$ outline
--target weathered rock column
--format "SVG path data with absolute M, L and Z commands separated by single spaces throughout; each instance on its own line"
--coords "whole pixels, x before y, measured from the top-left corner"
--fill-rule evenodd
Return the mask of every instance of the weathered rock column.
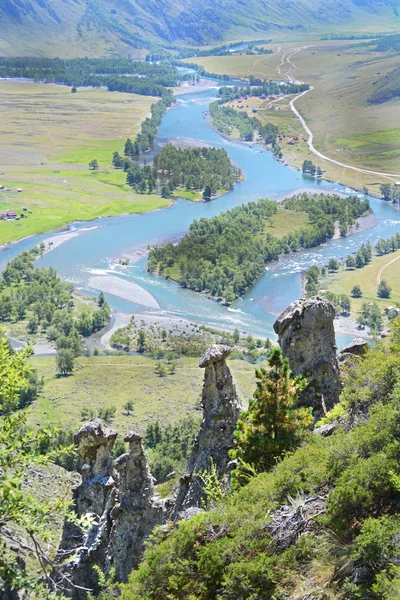
M 187 472 L 181 479 L 181 484 L 177 496 L 173 516 L 178 519 L 181 512 L 193 507 L 201 507 L 201 500 L 203 496 L 203 488 L 197 473 L 210 468 L 210 459 L 212 459 L 219 475 L 222 476 L 226 474 L 229 460 L 228 452 L 232 445 L 234 433 L 241 409 L 234 382 L 229 368 L 226 362 L 231 350 L 228 346 L 218 345 L 213 345 L 206 352 L 200 360 L 199 366 L 205 370 L 202 398 L 203 418 L 198 435 L 197 434 L 187 466 Z
M 315 417 L 323 416 L 323 403 L 328 411 L 338 402 L 341 388 L 339 376 L 339 367 L 336 352 L 337 350 L 333 323 L 335 316 L 334 306 L 322 297 L 316 296 L 309 299 L 303 299 L 293 302 L 280 316 L 274 324 L 274 329 L 278 336 L 278 342 L 282 349 L 283 355 L 288 358 L 291 369 L 295 375 L 301 374 L 308 380 L 308 386 L 301 394 L 299 400 L 300 405 L 312 407 Z
M 141 435 L 130 431 L 124 439 L 129 445 L 129 452 L 119 457 L 114 463 L 114 467 L 119 475 L 119 494 L 118 501 L 111 514 L 113 525 L 110 535 L 110 544 L 108 549 L 106 571 L 113 567 L 116 571 L 116 576 L 119 581 L 126 581 L 131 570 L 138 565 L 142 555 L 144 542 L 156 524 L 161 524 L 165 522 L 166 514 L 165 502 L 155 495 L 154 480 L 150 473 L 146 456 L 141 443 Z
M 85 589 L 97 590 L 98 584 L 98 576 L 94 569 L 94 565 L 104 566 L 111 527 L 111 520 L 110 515 L 116 501 L 118 492 L 113 474 L 113 464 L 111 452 L 117 436 L 117 432 L 98 419 L 82 427 L 75 436 L 74 440 L 78 447 L 78 451 L 83 463 L 81 468 L 82 482 L 74 491 L 73 499 L 75 512 L 79 518 L 85 515 L 93 517 L 93 524 L 88 532 L 84 532 L 75 524 L 68 522 L 64 524 L 63 534 L 58 553 L 59 562 L 69 559 L 54 570 L 53 579 L 64 587 L 64 593 L 70 597 L 78 600 L 85 599 L 87 595 Z

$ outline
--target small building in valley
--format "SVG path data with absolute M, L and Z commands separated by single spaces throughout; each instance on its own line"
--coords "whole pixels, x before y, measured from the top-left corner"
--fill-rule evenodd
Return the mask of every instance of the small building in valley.
M 6 210 L 6 218 L 9 219 L 13 219 L 17 218 L 17 214 L 16 212 L 12 210 L 8 210 L 7 212 Z

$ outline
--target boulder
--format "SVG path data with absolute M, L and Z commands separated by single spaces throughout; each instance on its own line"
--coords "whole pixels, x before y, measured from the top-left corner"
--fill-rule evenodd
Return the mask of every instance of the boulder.
M 364 356 L 369 349 L 369 345 L 367 341 L 363 339 L 359 338 L 355 338 L 351 343 L 341 350 L 338 357 L 345 355 Z
M 338 360 L 336 353 L 337 349 L 333 322 L 335 317 L 335 310 L 332 304 L 321 297 L 316 296 L 309 299 L 303 299 L 293 302 L 280 316 L 274 324 L 274 329 L 278 336 L 278 342 L 282 349 L 283 355 L 288 358 L 291 370 L 296 375 L 302 375 L 308 380 L 308 387 L 299 395 L 299 405 L 312 407 L 316 419 L 323 416 L 325 409 L 329 410 L 338 402 L 341 389 Z

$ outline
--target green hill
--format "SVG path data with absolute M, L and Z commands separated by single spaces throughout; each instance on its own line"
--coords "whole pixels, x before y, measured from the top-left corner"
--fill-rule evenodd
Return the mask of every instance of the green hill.
M 200 45 L 228 39 L 254 38 L 262 34 L 275 35 L 281 32 L 315 31 L 329 33 L 332 29 L 354 33 L 355 28 L 364 31 L 397 30 L 399 21 L 398 12 L 400 0 L 334 0 L 328 4 L 323 0 L 247 0 L 205 0 L 201 3 L 194 0 L 150 0 L 146 3 L 140 0 L 31 0 L 4 0 L 0 5 L 0 55 L 28 55 L 69 56 L 125 53 L 140 55 L 139 49 L 148 48 L 153 44 L 174 45 L 180 43 Z

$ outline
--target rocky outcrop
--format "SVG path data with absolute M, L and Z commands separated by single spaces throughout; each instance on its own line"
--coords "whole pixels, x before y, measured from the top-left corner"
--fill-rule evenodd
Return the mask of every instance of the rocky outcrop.
M 324 413 L 324 406 L 328 411 L 338 402 L 341 388 L 339 377 L 339 367 L 336 352 L 337 348 L 333 323 L 335 316 L 335 310 L 331 303 L 321 297 L 317 296 L 309 299 L 302 299 L 294 302 L 283 312 L 274 324 L 274 329 L 278 336 L 278 342 L 282 349 L 283 355 L 288 358 L 291 369 L 295 375 L 301 374 L 308 380 L 308 387 L 300 394 L 299 401 L 300 405 L 312 407 L 316 419 Z
M 141 443 L 141 438 L 138 434 L 131 432 L 124 439 L 130 444 L 129 452 L 119 457 L 115 462 L 112 458 L 112 449 L 118 433 L 100 420 L 96 420 L 81 428 L 74 438 L 83 464 L 81 468 L 82 482 L 74 491 L 74 509 L 77 517 L 90 517 L 93 523 L 87 532 L 73 523 L 66 521 L 58 554 L 58 560 L 61 564 L 54 570 L 53 579 L 64 588 L 64 594 L 77 600 L 86 598 L 88 589 L 96 591 L 98 587 L 98 577 L 94 567 L 99 566 L 106 574 L 113 567 L 119 580 L 125 581 L 129 572 L 140 560 L 144 543 L 155 524 L 165 522 L 165 504 L 155 494 L 154 485 Z
M 367 352 L 369 348 L 369 344 L 366 340 L 359 338 L 355 338 L 351 343 L 341 350 L 338 356 L 339 363 L 346 363 L 350 359 L 355 356 L 359 357 L 363 357 Z
M 129 445 L 129 451 L 113 461 L 112 451 L 117 435 L 116 431 L 100 420 L 96 420 L 82 427 L 76 435 L 75 440 L 82 463 L 82 483 L 74 490 L 74 510 L 78 517 L 92 517 L 92 524 L 89 531 L 84 531 L 74 523 L 66 522 L 58 555 L 59 565 L 52 574 L 53 580 L 64 588 L 64 595 L 79 600 L 87 598 L 87 590 L 98 591 L 98 578 L 95 566 L 107 573 L 114 568 L 117 580 L 126 581 L 130 572 L 140 561 L 145 541 L 156 524 L 165 524 L 170 517 L 174 519 L 189 518 L 200 511 L 203 488 L 198 472 L 209 469 L 212 458 L 220 478 L 227 474 L 228 453 L 233 441 L 233 435 L 240 412 L 240 405 L 233 380 L 226 359 L 230 352 L 230 347 L 214 345 L 210 347 L 200 361 L 200 367 L 205 369 L 202 397 L 203 420 L 188 462 L 187 473 L 182 479 L 175 502 L 171 499 L 161 500 L 155 493 L 154 480 L 150 473 L 140 434 L 129 432 L 124 439 Z
M 203 418 L 199 432 L 196 438 L 188 461 L 186 474 L 181 478 L 180 485 L 173 513 L 174 518 L 178 518 L 190 507 L 200 507 L 203 496 L 203 485 L 197 473 L 209 469 L 211 458 L 220 477 L 226 475 L 229 460 L 228 455 L 229 450 L 232 446 L 233 436 L 240 413 L 240 404 L 233 379 L 229 368 L 226 362 L 231 350 L 228 346 L 214 345 L 208 349 L 200 360 L 199 366 L 205 370 L 202 398 Z
M 139 434 L 131 432 L 123 439 L 129 443 L 129 453 L 123 454 L 113 463 L 118 475 L 119 486 L 118 501 L 112 511 L 111 516 L 113 524 L 110 535 L 110 543 L 108 548 L 106 570 L 115 567 L 116 576 L 119 581 L 126 581 L 131 570 L 138 565 L 142 552 L 144 542 L 151 532 L 155 524 L 162 524 L 166 517 L 165 511 L 166 509 L 165 502 L 161 501 L 155 493 L 153 476 L 151 476 Z

